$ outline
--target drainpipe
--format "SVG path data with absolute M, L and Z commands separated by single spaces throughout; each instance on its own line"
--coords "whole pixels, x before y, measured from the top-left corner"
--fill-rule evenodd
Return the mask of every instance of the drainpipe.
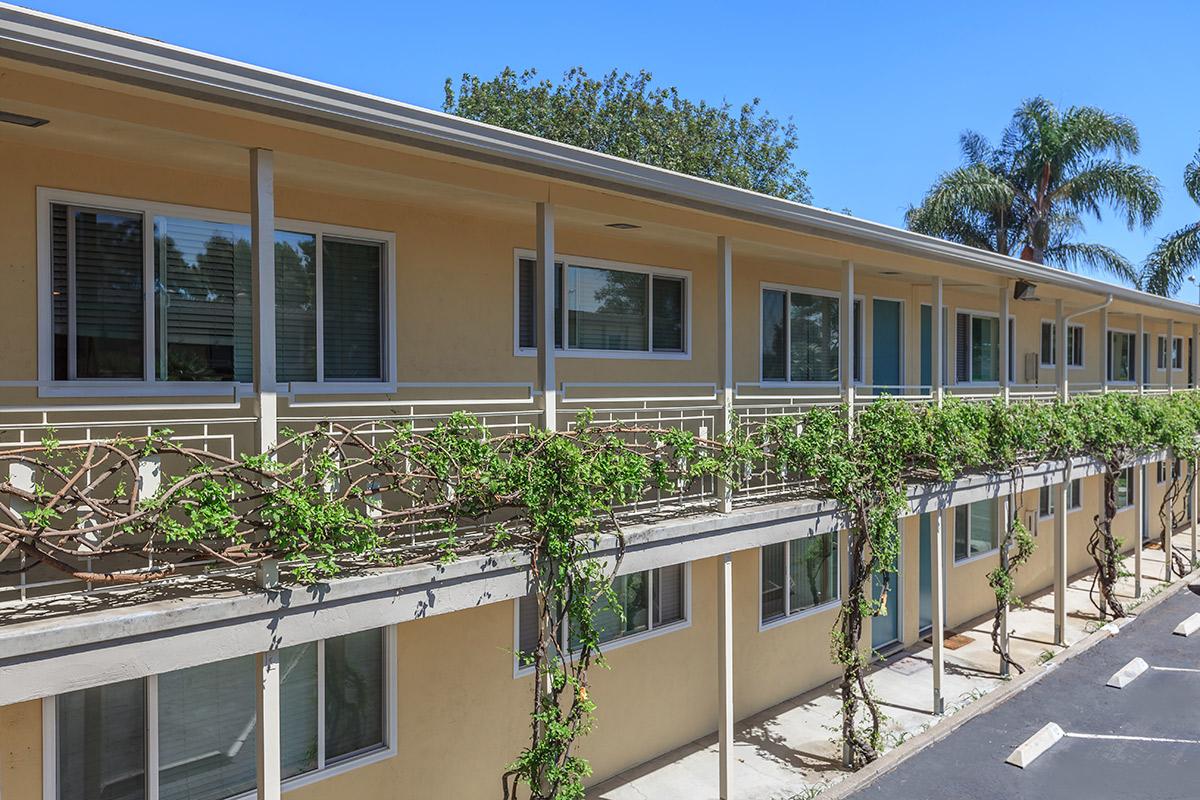
M 1065 314 L 1062 300 L 1056 301 L 1056 376 L 1060 400 L 1066 402 L 1069 396 L 1068 369 L 1066 361 L 1067 351 L 1067 327 L 1069 322 L 1077 317 L 1106 309 L 1113 303 L 1113 295 L 1109 293 L 1104 301 L 1098 304 L 1078 310 L 1069 314 Z M 1106 383 L 1108 366 L 1107 362 L 1101 366 Z M 1106 328 L 1102 333 L 1103 341 L 1107 344 L 1108 332 Z M 1101 351 L 1107 353 L 1107 345 Z

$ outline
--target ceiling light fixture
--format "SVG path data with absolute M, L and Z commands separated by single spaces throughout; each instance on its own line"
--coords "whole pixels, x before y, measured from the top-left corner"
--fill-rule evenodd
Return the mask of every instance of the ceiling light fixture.
M 890 270 L 888 271 L 881 271 L 879 275 L 886 276 L 897 276 L 901 274 L 899 271 Z
M 622 230 L 640 229 L 642 226 L 630 223 L 620 222 L 606 224 L 606 227 Z
M 4 111 L 0 111 L 0 122 L 4 122 L 18 125 L 26 127 L 35 128 L 47 124 L 50 120 Z

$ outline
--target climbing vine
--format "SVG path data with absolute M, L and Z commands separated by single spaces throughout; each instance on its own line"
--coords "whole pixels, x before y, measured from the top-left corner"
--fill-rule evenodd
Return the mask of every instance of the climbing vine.
M 243 567 L 278 559 L 291 580 L 310 584 L 351 568 L 459 558 L 464 554 L 516 550 L 528 557 L 531 593 L 537 604 L 537 640 L 531 652 L 517 654 L 535 673 L 528 742 L 501 777 L 506 797 L 580 799 L 589 768 L 576 745 L 594 721 L 596 706 L 589 692 L 588 669 L 604 662 L 596 611 L 616 604 L 611 584 L 621 560 L 625 511 L 650 495 L 684 494 L 698 482 L 717 478 L 733 487 L 761 472 L 780 476 L 799 491 L 836 500 L 845 518 L 850 576 L 831 636 L 831 655 L 841 668 L 842 738 L 851 765 L 876 759 L 882 744 L 882 716 L 866 676 L 873 654 L 862 642 L 867 621 L 883 609 L 870 592 L 872 578 L 895 572 L 901 544 L 897 520 L 908 514 L 911 485 L 941 486 L 967 473 L 1016 473 L 1023 465 L 1087 456 L 1104 465 L 1105 503 L 1088 546 L 1096 563 L 1096 603 L 1102 614 L 1123 615 L 1114 593 L 1121 545 L 1112 532 L 1116 473 L 1138 455 L 1164 448 L 1189 462 L 1199 455 L 1200 393 L 1148 397 L 1117 393 L 1075 398 L 1067 402 L 919 403 L 884 397 L 858 410 L 819 406 L 796 416 L 737 421 L 718 439 L 703 439 L 682 430 L 623 424 L 598 424 L 585 413 L 568 432 L 493 432 L 469 414 L 458 414 L 421 433 L 406 423 L 323 424 L 309 431 L 284 433 L 278 446 L 265 455 L 231 458 L 179 445 L 167 429 L 142 437 L 73 444 L 59 442 L 52 432 L 40 443 L 7 447 L 0 454 L 10 478 L 0 482 L 0 561 L 10 573 L 45 567 L 93 584 L 146 581 L 217 566 Z M 1032 551 L 1032 541 L 1016 515 L 1005 524 L 1000 567 L 989 575 L 999 611 L 1015 601 L 1012 576 Z M 148 482 L 144 465 L 154 462 L 162 478 Z M 995 627 L 993 643 L 1004 661 L 1021 669 L 1000 647 Z M 616 557 L 598 559 L 598 548 Z
M 1022 605 L 1021 599 L 1015 592 L 1015 574 L 1033 555 L 1036 545 L 1032 536 L 1017 512 L 1006 521 L 1005 532 L 999 546 L 999 565 L 988 574 L 987 580 L 995 595 L 995 609 L 991 634 L 993 652 L 1001 658 L 1001 672 L 1006 675 L 1010 666 L 1023 675 L 1025 668 L 1012 658 L 1008 645 L 1007 637 L 1003 635 L 1002 627 L 1006 622 L 1006 610 Z

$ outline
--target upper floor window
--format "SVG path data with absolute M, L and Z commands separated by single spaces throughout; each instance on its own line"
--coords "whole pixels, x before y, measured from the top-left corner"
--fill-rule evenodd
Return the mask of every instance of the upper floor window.
M 612 582 L 613 600 L 603 595 L 594 603 L 593 618 L 601 643 L 608 643 L 633 637 L 687 622 L 688 617 L 687 600 L 687 571 L 685 563 L 617 576 Z M 536 648 L 538 636 L 538 603 L 535 595 L 527 594 L 518 601 L 517 639 L 518 669 L 526 667 L 524 661 Z M 575 649 L 579 643 L 577 630 L 569 618 L 562 634 L 564 640 L 557 646 Z
M 840 379 L 840 298 L 836 293 L 779 287 L 763 289 L 761 307 L 761 376 L 763 381 L 837 383 Z M 853 322 L 855 329 L 852 358 L 854 382 L 861 381 L 863 327 L 862 300 L 856 299 L 853 305 Z
M 560 350 L 629 353 L 685 354 L 688 342 L 688 274 L 680 271 L 596 262 L 572 258 L 555 264 L 555 347 Z M 536 320 L 536 260 L 519 257 L 517 267 L 517 334 L 519 349 L 536 349 L 539 330 Z
M 101 199 L 104 204 L 49 203 L 49 241 L 51 342 L 50 377 L 54 380 L 116 380 L 250 382 L 253 378 L 252 331 L 253 313 L 250 231 L 239 215 L 136 203 Z M 275 236 L 276 349 L 277 377 L 281 382 L 384 381 L 389 242 L 326 226 L 281 222 Z
M 1049 486 L 1042 486 L 1039 491 L 1039 516 L 1044 518 L 1053 516 L 1055 512 L 1055 499 L 1057 495 L 1057 487 Z M 1082 506 L 1081 479 L 1075 477 L 1068 486 L 1068 511 L 1078 510 Z
M 1051 321 L 1042 321 L 1041 326 L 1041 366 L 1054 366 L 1057 362 L 1057 350 L 1056 323 Z M 1067 348 L 1067 366 L 1072 367 L 1084 367 L 1083 343 L 1084 329 L 1081 325 L 1068 324 L 1067 329 L 1068 333 Z
M 140 800 L 153 796 L 165 800 L 224 800 L 253 791 L 256 781 L 255 657 L 244 656 L 162 674 L 68 693 L 54 698 L 54 791 L 46 794 L 61 800 Z M 387 726 L 391 679 L 384 629 L 376 629 L 282 649 L 280 653 L 281 706 L 280 711 L 281 765 L 284 779 L 312 773 L 365 754 L 385 751 L 392 736 Z M 157 740 L 150 743 L 148 731 L 157 731 Z
M 1121 331 L 1109 331 L 1109 354 L 1107 368 L 1108 381 L 1133 381 L 1135 377 L 1134 368 L 1135 346 L 1135 334 Z
M 959 382 L 999 382 L 999 346 L 1000 326 L 998 317 L 962 312 L 956 314 L 956 377 Z
M 1182 370 L 1184 365 L 1184 360 L 1183 356 L 1184 352 L 1183 341 L 1182 337 L 1174 337 L 1172 340 L 1172 370 Z
M 761 622 L 766 623 L 786 618 L 795 614 L 836 602 L 840 595 L 839 588 L 840 584 L 838 534 L 832 532 L 808 537 L 761 547 Z
M 995 500 L 985 500 L 955 507 L 955 561 L 962 561 L 997 549 L 999 540 L 997 524 L 997 505 Z

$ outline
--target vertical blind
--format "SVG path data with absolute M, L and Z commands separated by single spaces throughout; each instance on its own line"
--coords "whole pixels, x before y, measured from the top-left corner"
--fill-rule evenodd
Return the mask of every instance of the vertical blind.
M 384 637 L 381 628 L 325 640 L 325 754 L 327 761 L 335 761 L 378 746 L 384 742 L 383 717 L 383 699 L 386 695 L 384 684 Z
M 143 219 L 141 214 L 75 207 L 55 204 L 51 214 L 52 238 L 53 317 L 56 345 L 56 379 L 142 379 L 144 360 L 144 332 Z M 70 320 L 73 312 L 75 325 L 75 374 L 70 373 Z
M 518 266 L 518 310 L 519 348 L 536 349 L 539 332 L 536 316 L 537 301 L 536 294 L 536 261 L 531 259 L 520 259 Z M 556 263 L 554 271 L 554 313 L 555 347 L 562 349 L 562 277 L 563 263 Z
M 322 269 L 323 299 L 324 375 L 326 380 L 379 380 L 383 377 L 382 360 L 382 275 L 383 247 L 379 244 L 336 239 L 324 235 L 322 239 L 323 255 Z
M 56 703 L 59 798 L 63 800 L 142 800 L 145 796 L 145 683 L 138 679 L 78 691 L 59 696 Z
M 790 296 L 790 321 L 791 345 L 790 360 L 792 381 L 811 381 L 830 382 L 839 380 L 839 311 L 837 298 L 793 292 Z
M 761 332 L 762 354 L 762 363 L 761 367 L 763 380 L 787 380 L 787 345 L 785 325 L 787 298 L 786 292 L 775 290 L 764 290 L 762 297 L 762 328 Z
M 277 231 L 275 246 L 276 294 L 276 337 L 277 377 L 280 382 L 301 381 L 313 381 L 317 380 L 316 359 L 316 238 L 313 234 L 293 233 Z

